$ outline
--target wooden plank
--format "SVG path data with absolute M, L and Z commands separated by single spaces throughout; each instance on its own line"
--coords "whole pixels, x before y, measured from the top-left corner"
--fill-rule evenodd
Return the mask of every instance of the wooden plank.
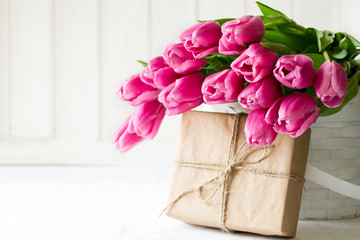
M 192 0 L 174 0 L 170 1 L 158 0 L 152 0 L 150 7 L 150 21 L 151 25 L 150 27 L 151 31 L 150 38 L 151 58 L 161 55 L 167 43 L 176 42 L 180 41 L 178 37 L 181 32 L 187 28 L 197 23 L 196 2 Z
M 55 79 L 56 88 L 55 108 L 56 138 L 78 138 L 82 139 L 95 138 L 99 138 L 99 118 L 100 102 L 99 89 L 100 85 L 99 76 L 99 6 L 97 0 L 63 0 L 55 2 Z
M 282 12 L 289 17 L 293 17 L 293 1 L 285 0 L 261 0 L 260 2 Z M 258 15 L 262 14 L 258 7 L 256 3 L 254 3 L 258 0 L 247 0 L 246 9 L 246 14 L 257 15 Z
M 199 0 L 198 3 L 198 16 L 199 20 L 210 20 L 222 18 L 238 18 L 246 14 L 245 11 L 246 3 L 245 1 L 233 0 L 217 1 L 219 0 Z
M 9 62 L 9 41 L 10 35 L 9 31 L 10 17 L 9 12 L 10 8 L 8 0 L 0 0 L 0 137 L 8 137 L 10 132 L 10 85 Z
M 149 57 L 149 13 L 149 5 L 147 0 L 134 0 L 130 1 L 126 0 L 103 0 L 100 7 L 101 25 L 100 24 L 101 36 L 100 42 L 101 44 L 101 65 L 102 93 L 102 108 L 101 117 L 102 139 L 109 141 L 116 130 L 131 112 L 132 108 L 128 103 L 120 101 L 116 94 L 116 92 L 122 81 L 134 74 L 141 71 L 143 67 L 136 61 L 138 59 L 146 61 Z
M 10 25 L 11 41 L 10 45 L 11 97 L 11 136 L 18 137 L 50 137 L 52 129 L 52 119 L 51 115 L 52 103 L 52 95 L 51 97 L 52 84 L 52 2 L 47 0 L 11 0 L 11 21 Z
M 340 30 L 348 33 L 354 36 L 355 37 L 360 41 L 360 30 L 358 26 L 358 10 L 360 7 L 360 1 L 356 0 L 342 0 L 340 6 L 340 14 L 339 18 Z
M 174 0 L 170 1 L 156 0 L 152 0 L 150 7 L 150 21 L 151 25 L 150 40 L 151 58 L 161 55 L 167 43 L 176 42 L 180 42 L 178 37 L 181 32 L 191 26 L 197 23 L 197 10 L 196 1 L 190 0 Z M 181 116 L 166 116 L 163 122 L 156 139 L 173 142 L 177 141 L 179 135 Z
M 294 0 L 294 18 L 297 23 L 305 27 L 314 27 L 320 30 L 324 30 L 324 29 L 332 31 L 339 31 L 339 0 Z

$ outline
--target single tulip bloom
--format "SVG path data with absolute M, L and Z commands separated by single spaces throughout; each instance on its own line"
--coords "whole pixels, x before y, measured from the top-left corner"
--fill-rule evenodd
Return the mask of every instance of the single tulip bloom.
M 295 138 L 303 134 L 317 119 L 319 115 L 320 111 L 317 105 L 317 101 L 309 95 L 307 94 L 295 92 L 277 100 L 269 109 L 266 115 L 265 119 L 267 123 L 274 125 L 274 130 L 278 133 L 282 133 L 287 134 L 294 138 Z
M 231 63 L 231 68 L 236 72 L 243 75 L 246 80 L 251 83 L 256 82 L 266 77 L 271 76 L 276 62 L 279 56 L 273 51 L 265 47 L 258 43 L 255 43 L 250 45 L 248 49 L 247 49 L 236 59 Z
M 159 97 L 159 101 L 164 104 L 167 110 L 166 113 L 168 116 L 180 114 L 198 106 L 203 103 L 203 96 L 201 90 L 202 85 L 204 80 L 204 76 L 200 72 L 196 72 L 185 76 L 176 80 L 176 81 L 161 91 Z
M 234 102 L 241 91 L 242 91 L 244 83 L 244 79 L 242 75 L 237 75 L 232 69 L 228 69 L 211 75 L 206 78 L 202 86 L 202 90 L 204 101 L 209 104 L 214 104 L 229 103 Z
M 137 135 L 136 133 L 129 131 L 129 126 L 131 126 L 131 116 L 126 119 L 126 120 L 116 132 L 112 138 L 112 142 L 115 143 L 115 147 L 122 153 L 126 152 L 144 140 L 145 140 L 145 138 Z
M 163 89 L 165 88 L 172 83 L 176 81 L 175 80 L 183 76 L 183 75 L 177 73 L 170 67 L 166 67 L 157 71 L 155 75 L 154 81 L 154 85 L 159 89 Z
M 155 88 L 163 89 L 164 88 L 182 75 L 175 73 L 175 71 L 167 64 L 162 56 L 158 57 L 154 58 L 148 62 L 148 66 L 142 70 L 141 74 L 140 72 L 140 77 L 143 82 Z
M 143 82 L 156 88 L 154 81 L 155 75 L 157 71 L 164 68 L 169 67 L 169 65 L 167 64 L 162 56 L 160 56 L 152 59 L 148 62 L 148 66 L 143 69 L 140 74 L 140 77 Z
M 275 139 L 277 135 L 277 134 L 274 130 L 272 124 L 268 124 L 265 120 L 265 116 L 267 111 L 267 109 L 259 109 L 251 112 L 248 116 L 246 120 L 244 131 L 245 131 L 246 140 L 249 146 L 250 145 L 263 146 L 267 146 L 271 144 Z
M 179 37 L 184 46 L 188 51 L 192 53 L 195 58 L 203 58 L 212 53 L 218 52 L 218 48 L 219 40 L 222 36 L 221 27 L 216 21 L 211 21 L 207 22 L 199 23 L 182 32 Z
M 312 59 L 308 56 L 301 54 L 296 55 L 285 55 L 280 57 L 276 64 L 274 71 L 273 71 L 275 78 L 285 86 L 289 88 L 295 89 L 299 89 L 306 88 L 312 85 L 314 81 L 315 73 L 314 65 Z
M 269 108 L 275 101 L 283 96 L 281 87 L 278 81 L 272 76 L 271 76 L 259 81 L 251 84 L 246 87 L 240 94 L 238 98 L 238 101 L 241 106 L 246 109 L 253 110 L 265 108 Z
M 173 68 L 176 73 L 181 74 L 188 74 L 199 71 L 202 68 L 208 63 L 202 59 L 195 59 L 192 53 L 187 50 L 186 49 L 182 43 L 173 44 L 175 43 L 169 43 L 165 48 L 164 53 L 163 51 L 163 56 L 168 65 Z
M 348 82 L 347 75 L 343 67 L 339 64 L 334 61 L 331 62 L 326 60 L 318 70 L 316 75 L 316 79 L 314 84 L 316 95 L 320 98 L 324 105 L 330 108 L 334 108 L 341 105 L 345 97 L 347 90 Z
M 164 106 L 157 100 L 152 101 L 144 103 L 135 107 L 133 112 L 131 116 L 131 120 L 132 124 L 129 127 L 129 131 L 135 133 L 139 136 L 143 137 L 147 137 L 153 139 L 156 135 L 164 118 L 166 110 Z
M 131 105 L 135 106 L 145 102 L 148 102 L 158 98 L 160 91 L 159 89 L 155 88 L 154 87 L 143 82 L 140 78 L 140 74 L 135 74 L 129 78 L 124 81 L 117 92 L 118 95 L 120 99 L 124 101 L 128 101 Z
M 246 48 L 245 44 L 257 43 L 261 41 L 265 33 L 264 23 L 260 17 L 255 17 L 250 15 L 246 15 L 242 17 L 231 21 L 225 22 L 222 26 L 221 30 L 223 34 L 219 42 L 219 53 L 226 55 L 234 55 L 241 54 Z

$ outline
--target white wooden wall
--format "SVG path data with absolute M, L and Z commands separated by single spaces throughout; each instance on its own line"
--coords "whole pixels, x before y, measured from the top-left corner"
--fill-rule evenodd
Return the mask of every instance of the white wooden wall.
M 176 146 L 180 117 L 167 117 L 156 140 L 142 144 L 124 157 L 117 153 L 110 142 L 112 134 L 122 122 L 131 112 L 131 107 L 118 100 L 115 93 L 122 80 L 142 69 L 135 59 L 147 60 L 161 54 L 167 42 L 177 42 L 179 33 L 186 28 L 196 23 L 196 19 L 211 19 L 227 17 L 239 17 L 245 14 L 260 14 L 253 0 L 62 0 L 0 0 L 0 163 L 5 164 L 17 163 L 22 164 L 81 164 L 122 163 L 122 159 L 138 163 L 171 162 Z M 352 0 L 265 0 L 261 1 L 282 11 L 302 25 L 337 31 L 346 31 L 360 38 L 357 13 L 360 8 L 360 1 Z M 155 157 L 143 158 L 155 151 L 161 152 Z

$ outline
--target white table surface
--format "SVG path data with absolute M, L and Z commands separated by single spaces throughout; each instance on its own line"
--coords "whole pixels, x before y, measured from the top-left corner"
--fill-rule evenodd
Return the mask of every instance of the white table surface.
M 109 240 L 136 240 L 189 239 L 206 240 L 249 239 L 282 239 L 243 233 L 229 234 L 213 229 L 189 225 L 167 217 L 158 218 L 158 214 L 166 204 L 172 171 L 172 166 L 138 166 L 116 167 L 40 167 L 0 167 L 0 240 L 7 240 Z M 360 218 L 350 219 L 324 221 L 299 221 L 296 239 L 339 240 L 347 240 L 360 239 Z

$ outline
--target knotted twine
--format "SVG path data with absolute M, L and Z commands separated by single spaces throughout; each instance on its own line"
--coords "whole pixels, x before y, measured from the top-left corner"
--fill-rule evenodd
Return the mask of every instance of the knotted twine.
M 248 164 L 253 164 L 261 162 L 269 155 L 268 150 L 274 147 L 274 145 L 249 148 L 246 152 L 240 155 L 241 151 L 246 144 L 246 142 L 242 143 L 240 147 L 236 150 L 236 146 L 239 129 L 239 122 L 241 114 L 235 115 L 234 123 L 232 127 L 232 132 L 231 141 L 229 147 L 227 161 L 226 165 L 218 164 L 195 163 L 191 162 L 175 162 L 175 165 L 179 166 L 197 168 L 203 169 L 220 170 L 220 173 L 214 177 L 199 184 L 188 188 L 181 192 L 178 196 L 168 203 L 168 205 L 164 208 L 160 214 L 160 216 L 166 212 L 179 200 L 184 196 L 192 192 L 196 192 L 199 199 L 205 202 L 213 198 L 217 191 L 221 188 L 220 214 L 220 218 L 219 220 L 221 229 L 226 232 L 231 232 L 231 230 L 226 227 L 226 213 L 228 196 L 230 185 L 230 177 L 233 171 L 241 171 L 249 173 L 258 174 L 276 178 L 283 178 L 302 183 L 304 183 L 305 179 L 292 174 L 265 170 L 241 166 L 245 163 Z M 218 182 L 217 186 L 209 196 L 204 198 L 202 194 L 202 188 L 207 185 L 214 182 Z M 250 154 L 259 150 L 263 150 L 263 154 L 260 158 L 252 161 L 244 161 Z

